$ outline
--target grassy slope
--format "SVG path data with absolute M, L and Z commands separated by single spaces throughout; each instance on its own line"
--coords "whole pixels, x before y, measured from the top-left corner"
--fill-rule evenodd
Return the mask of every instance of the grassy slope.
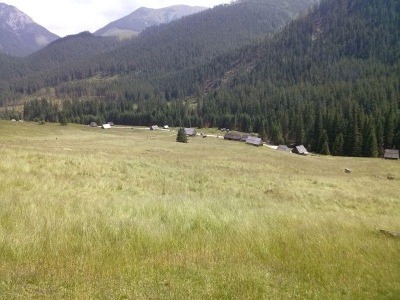
M 400 293 L 400 240 L 379 234 L 375 228 L 384 228 L 400 231 L 400 201 L 399 196 L 400 162 L 377 159 L 320 157 L 302 157 L 214 138 L 191 138 L 189 144 L 177 144 L 175 133 L 125 129 L 107 131 L 76 125 L 64 127 L 52 124 L 16 123 L 0 121 L 0 298 L 176 298 L 262 298 L 353 299 L 396 298 Z M 344 168 L 352 169 L 352 174 L 345 174 Z M 396 180 L 387 180 L 388 174 Z

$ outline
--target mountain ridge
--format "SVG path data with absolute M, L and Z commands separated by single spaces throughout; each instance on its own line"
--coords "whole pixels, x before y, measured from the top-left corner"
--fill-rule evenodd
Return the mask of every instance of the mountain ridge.
M 39 50 L 60 37 L 52 33 L 42 26 L 34 22 L 33 19 L 15 7 L 4 3 L 0 3 L 0 52 L 14 56 L 26 56 Z
M 120 36 L 121 34 L 124 36 L 132 36 L 138 34 L 148 27 L 173 21 L 185 16 L 200 12 L 208 8 L 205 7 L 182 5 L 176 5 L 158 9 L 154 9 L 145 7 L 141 7 L 124 17 L 108 24 L 102 28 L 94 32 L 94 35 L 99 36 Z

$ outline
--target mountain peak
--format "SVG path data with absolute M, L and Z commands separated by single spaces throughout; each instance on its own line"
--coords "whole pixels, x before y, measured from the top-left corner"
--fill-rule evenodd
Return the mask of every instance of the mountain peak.
M 109 24 L 95 32 L 95 35 L 100 36 L 123 36 L 121 35 L 129 36 L 136 35 L 148 27 L 170 22 L 181 18 L 185 16 L 199 12 L 208 8 L 205 7 L 194 7 L 186 5 L 176 5 L 159 9 L 148 8 L 146 7 L 141 7 L 125 17 L 115 21 Z
M 33 19 L 15 7 L 4 3 L 0 3 L 0 51 L 7 54 L 19 56 L 25 56 L 38 50 L 53 41 L 59 38 L 57 35 L 53 34 L 41 26 L 35 23 Z

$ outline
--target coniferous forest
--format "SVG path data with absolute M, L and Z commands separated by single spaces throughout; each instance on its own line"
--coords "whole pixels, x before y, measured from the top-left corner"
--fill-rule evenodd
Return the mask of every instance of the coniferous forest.
M 118 124 L 136 125 L 165 124 L 172 126 L 223 127 L 241 131 L 263 133 L 272 143 L 303 144 L 310 150 L 324 155 L 380 157 L 385 148 L 400 148 L 400 2 L 396 0 L 323 0 L 311 6 L 311 1 L 272 1 L 248 0 L 220 6 L 180 20 L 147 29 L 137 38 L 121 41 L 111 38 L 94 37 L 89 32 L 65 38 L 26 58 L 16 58 L 0 55 L 0 105 L 6 107 L 4 118 L 10 118 L 19 113 L 26 120 L 66 121 L 83 124 L 112 121 Z M 12 111 L 12 106 L 24 103 L 23 113 Z

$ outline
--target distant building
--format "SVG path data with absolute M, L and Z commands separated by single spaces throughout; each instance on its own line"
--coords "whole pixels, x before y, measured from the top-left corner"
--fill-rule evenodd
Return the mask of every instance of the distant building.
M 225 140 L 229 140 L 240 141 L 242 136 L 240 134 L 232 132 L 229 132 L 225 134 L 224 138 Z
M 290 149 L 285 145 L 279 145 L 277 149 L 278 151 L 289 152 L 290 154 Z
M 246 141 L 246 143 L 251 145 L 258 146 L 262 146 L 263 144 L 263 143 L 262 139 L 257 137 L 251 136 L 249 136 Z
M 241 140 L 239 141 L 243 142 L 246 142 L 249 137 L 252 136 L 248 133 L 246 133 L 241 136 Z
M 164 128 L 165 129 L 169 129 L 169 126 L 168 125 L 164 125 L 163 129 Z
M 150 126 L 150 130 L 159 130 L 159 129 L 158 125 L 152 125 L 154 126 Z
M 103 124 L 101 128 L 104 129 L 111 129 L 111 125 L 109 124 Z
M 89 126 L 92 127 L 98 127 L 97 123 L 95 122 L 91 122 Z
M 108 125 L 113 126 L 114 126 L 114 123 L 112 122 L 108 122 Z
M 293 150 L 292 149 L 292 153 L 298 154 L 301 155 L 308 155 L 309 153 L 305 147 L 304 145 L 298 145 L 300 146 L 295 146 Z
M 393 149 L 385 149 L 384 156 L 385 159 L 391 159 L 395 160 L 399 159 L 399 150 Z
M 184 128 L 185 134 L 188 136 L 196 136 L 197 133 L 196 132 L 195 128 Z
M 16 119 L 11 119 L 12 122 L 16 122 Z

